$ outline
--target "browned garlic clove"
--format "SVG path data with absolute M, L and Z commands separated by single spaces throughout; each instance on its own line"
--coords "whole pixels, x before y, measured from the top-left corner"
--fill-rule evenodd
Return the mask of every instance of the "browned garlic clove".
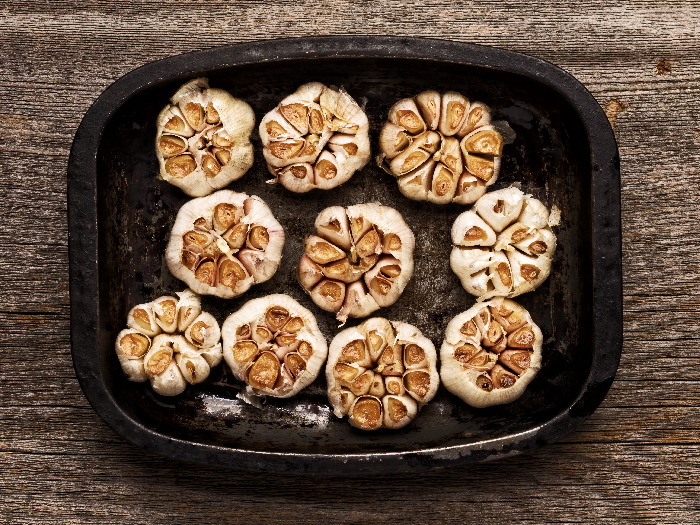
M 333 207 L 323 210 L 316 220 L 315 224 L 318 235 L 308 236 L 305 241 L 305 254 L 298 264 L 297 275 L 300 283 L 318 306 L 327 311 L 337 312 L 337 319 L 344 323 L 348 317 L 365 317 L 380 307 L 392 305 L 401 294 L 412 274 L 414 238 L 412 233 L 398 212 L 390 208 L 375 203 L 351 206 L 347 208 Z
M 364 430 L 373 430 L 379 428 L 401 428 L 414 419 L 420 406 L 424 405 L 434 397 L 439 384 L 439 377 L 436 366 L 437 355 L 433 344 L 414 327 L 405 323 L 388 321 L 381 318 L 372 318 L 358 326 L 341 331 L 331 342 L 326 370 L 329 400 L 337 417 L 347 416 L 351 425 Z
M 157 119 L 156 152 L 160 167 L 159 177 L 181 188 L 184 192 L 193 197 L 205 196 L 239 178 L 253 165 L 253 149 L 249 137 L 254 125 L 254 115 L 251 106 L 220 89 L 209 88 L 207 78 L 198 78 L 184 84 L 171 99 L 171 103 L 162 110 Z
M 257 197 L 226 190 L 222 190 L 209 196 L 189 201 L 179 210 L 166 251 L 166 262 L 173 275 L 184 281 L 196 292 L 226 298 L 236 297 L 249 289 L 251 285 L 263 282 L 271 278 L 279 267 L 284 241 L 284 231 L 265 203 Z
M 435 91 L 425 91 L 412 98 L 400 100 L 390 109 L 388 119 L 380 132 L 380 148 L 382 152 L 377 158 L 378 166 L 398 178 L 399 191 L 407 197 L 416 200 L 426 200 L 439 204 L 453 202 L 470 205 L 485 193 L 485 186 L 495 183 L 500 169 L 503 138 L 491 124 L 491 109 L 481 102 L 471 102 L 458 92 L 439 93 Z
M 267 395 L 283 398 L 291 397 L 314 380 L 318 374 L 327 354 L 326 342 L 318 328 L 314 316 L 290 297 L 282 294 L 274 294 L 248 302 L 239 310 L 227 318 L 222 328 L 224 358 L 236 377 L 248 385 L 247 392 L 251 395 Z
M 508 403 L 518 398 L 540 369 L 543 337 L 540 330 L 523 307 L 513 301 L 500 297 L 490 301 L 476 305 L 452 319 L 448 325 L 440 353 L 441 366 L 440 375 L 445 387 L 473 407 L 479 408 Z M 476 341 L 476 331 L 482 335 L 481 341 Z
M 335 91 L 316 81 L 299 87 L 296 92 L 282 100 L 278 107 L 268 113 L 261 122 L 259 131 L 263 144 L 263 155 L 275 180 L 291 191 L 304 192 L 314 188 L 331 189 L 347 181 L 355 172 L 363 167 L 369 158 L 370 148 L 368 134 L 369 123 L 365 114 L 353 99 L 343 90 Z
M 556 246 L 556 238 L 551 229 L 549 213 L 543 203 L 513 187 L 489 193 L 478 199 L 473 208 L 457 217 L 452 228 L 452 240 L 455 245 L 450 256 L 451 267 L 460 279 L 463 287 L 480 301 L 496 296 L 514 297 L 537 288 L 549 276 L 552 259 Z

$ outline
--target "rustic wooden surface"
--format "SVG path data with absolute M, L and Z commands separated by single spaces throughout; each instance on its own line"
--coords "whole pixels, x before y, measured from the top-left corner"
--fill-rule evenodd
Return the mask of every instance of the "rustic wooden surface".
M 700 352 L 698 348 L 700 265 L 698 226 L 700 146 L 700 5 L 692 2 L 622 1 L 559 2 L 488 0 L 476 2 L 383 0 L 290 1 L 273 3 L 219 1 L 154 4 L 126 0 L 117 4 L 102 0 L 53 2 L 5 0 L 0 6 L 0 259 L 2 263 L 0 305 L 0 523 L 160 523 L 165 522 L 290 523 L 453 522 L 502 523 L 698 523 L 700 512 Z M 316 479 L 244 474 L 182 464 L 141 451 L 110 430 L 87 403 L 75 377 L 70 356 L 66 187 L 66 167 L 73 135 L 87 108 L 108 85 L 137 66 L 174 54 L 256 39 L 340 33 L 419 35 L 494 45 L 549 60 L 575 75 L 595 96 L 613 123 L 621 154 L 625 340 L 619 373 L 601 408 L 579 429 L 555 445 L 506 461 L 395 478 Z

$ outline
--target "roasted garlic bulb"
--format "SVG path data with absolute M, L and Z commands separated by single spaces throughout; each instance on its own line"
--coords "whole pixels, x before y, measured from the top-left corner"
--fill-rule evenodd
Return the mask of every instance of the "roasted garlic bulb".
M 270 182 L 279 181 L 285 188 L 298 193 L 306 192 L 314 188 L 331 189 L 345 182 L 368 162 L 370 151 L 367 116 L 354 100 L 342 89 L 336 91 L 317 82 L 301 85 L 297 91 L 282 100 L 277 107 L 265 115 L 259 126 L 259 133 L 264 146 L 263 153 L 269 170 L 276 178 Z
M 227 190 L 221 190 L 211 195 L 191 200 L 181 207 L 172 230 L 166 252 L 166 262 L 172 274 L 198 293 L 230 298 L 240 295 L 249 289 L 251 285 L 263 282 L 271 278 L 279 267 L 285 238 L 284 231 L 267 206 L 260 198 Z
M 185 83 L 171 98 L 171 103 L 162 110 L 157 120 L 156 152 L 160 166 L 160 178 L 180 188 L 189 196 L 198 197 L 207 195 L 241 177 L 253 165 L 253 147 L 249 140 L 255 121 L 253 110 L 247 103 L 235 98 L 222 89 L 209 88 L 207 78 L 198 78 Z
M 326 370 L 329 400 L 337 417 L 347 416 L 351 425 L 364 430 L 374 430 L 382 427 L 395 429 L 404 427 L 414 419 L 419 408 L 428 403 L 434 396 L 439 385 L 439 377 L 436 364 L 437 357 L 434 345 L 415 327 L 406 323 L 386 320 L 382 318 L 371 318 L 358 326 L 341 331 L 331 342 Z
M 546 280 L 550 273 L 552 259 L 556 246 L 556 238 L 550 227 L 558 222 L 540 201 L 514 187 L 510 187 L 483 195 L 471 209 L 459 215 L 453 224 L 451 234 L 454 245 L 450 258 L 451 268 L 460 278 L 463 288 L 481 301 L 497 296 L 513 297 L 535 289 Z
M 413 251 L 415 243 L 413 233 L 395 209 L 375 203 L 350 206 L 346 208 L 335 206 L 324 209 L 317 217 L 315 224 L 317 235 L 310 235 L 305 240 L 305 252 L 298 264 L 298 281 L 311 296 L 315 304 L 328 312 L 337 312 L 337 319 L 344 323 L 348 317 L 365 317 L 382 307 L 391 306 L 399 297 L 413 274 Z
M 397 178 L 399 189 L 403 195 L 414 200 L 426 200 L 440 204 L 452 202 L 463 204 L 471 204 L 486 192 L 486 187 L 495 182 L 499 171 L 503 146 L 503 136 L 491 125 L 491 109 L 482 102 L 472 102 L 460 93 L 451 91 L 443 94 L 430 90 L 421 93 L 415 97 L 400 100 L 389 109 L 388 119 L 380 133 L 380 148 L 382 152 L 377 158 L 378 165 Z
M 282 398 L 291 397 L 311 383 L 316 378 L 327 355 L 327 344 L 317 325 L 314 315 L 286 294 L 275 294 L 250 301 L 226 319 L 223 325 L 223 356 L 236 377 L 246 383 L 248 393 L 252 395 L 267 395 Z
M 440 376 L 445 387 L 471 406 L 479 408 L 508 403 L 518 398 L 540 369 L 543 337 L 541 331 L 524 308 L 512 300 L 499 297 L 485 303 L 480 303 L 453 318 L 447 327 L 444 341 L 440 350 L 441 369 Z
M 143 382 L 149 380 L 154 391 L 162 396 L 173 396 L 182 393 L 188 384 L 200 383 L 208 377 L 211 368 L 217 365 L 222 359 L 219 324 L 212 315 L 201 310 L 200 297 L 188 289 L 175 295 L 179 297 L 163 296 L 149 303 L 137 305 L 130 310 L 127 320 L 127 328 L 118 334 L 115 344 L 116 354 L 125 374 L 130 381 Z

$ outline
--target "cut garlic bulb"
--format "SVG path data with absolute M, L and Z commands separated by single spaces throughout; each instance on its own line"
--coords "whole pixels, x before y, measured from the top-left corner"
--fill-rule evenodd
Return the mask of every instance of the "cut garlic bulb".
M 156 154 L 160 165 L 160 178 L 180 188 L 189 196 L 198 197 L 207 195 L 241 177 L 253 165 L 253 147 L 249 140 L 255 121 L 253 110 L 249 105 L 220 89 L 209 88 L 207 78 L 198 78 L 185 83 L 171 98 L 171 103 L 162 110 L 157 119 Z
M 440 352 L 440 377 L 445 387 L 468 404 L 476 408 L 508 403 L 520 397 L 540 369 L 543 338 L 541 331 L 524 308 L 512 300 L 499 297 L 490 301 L 478 304 L 455 317 L 449 322 Z
M 436 351 L 431 341 L 423 336 L 416 327 L 402 322 L 391 321 L 381 318 L 371 318 L 358 326 L 341 331 L 331 342 L 326 370 L 329 400 L 337 417 L 341 418 L 347 415 L 351 425 L 364 430 L 374 430 L 382 427 L 396 429 L 405 426 L 415 418 L 418 410 L 433 398 L 439 385 Z
M 153 390 L 160 395 L 173 396 L 183 392 L 188 383 L 195 384 L 204 381 L 210 373 L 210 368 L 217 365 L 222 359 L 219 325 L 212 315 L 201 311 L 199 296 L 188 289 L 175 295 L 178 297 L 162 296 L 151 302 L 135 306 L 129 313 L 127 323 L 129 327 L 119 333 L 115 342 L 115 350 L 120 364 L 128 380 L 138 382 L 150 380 Z
M 305 241 L 305 253 L 299 262 L 297 274 L 300 283 L 319 307 L 330 312 L 337 312 L 336 318 L 343 323 L 350 317 L 365 317 L 381 307 L 391 306 L 398 299 L 413 274 L 413 251 L 415 243 L 413 234 L 397 210 L 375 203 L 346 207 L 336 206 L 324 209 L 315 220 L 316 235 L 309 235 Z
M 197 293 L 229 298 L 235 297 L 247 291 L 252 285 L 266 281 L 273 276 L 280 264 L 285 237 L 283 229 L 264 202 L 258 197 L 221 189 L 214 194 L 189 201 L 179 210 L 166 251 L 166 262 L 173 275 L 186 283 Z
M 269 182 L 279 182 L 290 191 L 302 193 L 315 188 L 332 189 L 342 184 L 367 163 L 370 153 L 370 145 L 368 135 L 369 123 L 366 115 L 353 99 L 342 89 L 336 91 L 317 82 L 303 84 L 292 94 L 281 101 L 277 107 L 265 115 L 259 126 L 259 133 L 263 143 L 263 154 L 269 170 L 276 178 Z
M 549 213 L 540 201 L 514 187 L 488 193 L 478 199 L 472 209 L 459 215 L 453 224 L 451 234 L 454 246 L 450 258 L 451 267 L 460 279 L 463 287 L 481 301 L 497 296 L 513 297 L 534 290 L 544 282 L 550 274 L 552 259 L 556 246 L 556 238 L 551 229 Z
M 275 294 L 250 301 L 226 319 L 222 327 L 223 347 L 223 356 L 236 378 L 246 383 L 248 395 L 267 395 L 283 398 L 291 397 L 311 383 L 316 378 L 327 355 L 327 344 L 317 325 L 314 315 L 286 294 Z
M 451 203 L 471 204 L 485 193 L 486 187 L 496 182 L 500 167 L 504 139 L 491 123 L 491 109 L 485 104 L 477 101 L 471 102 L 459 93 L 450 91 L 443 94 L 431 90 L 423 92 L 414 97 L 400 100 L 389 110 L 388 119 L 381 130 L 379 140 L 382 153 L 377 158 L 378 165 L 398 179 L 399 191 L 412 200 L 426 200 L 439 204 Z

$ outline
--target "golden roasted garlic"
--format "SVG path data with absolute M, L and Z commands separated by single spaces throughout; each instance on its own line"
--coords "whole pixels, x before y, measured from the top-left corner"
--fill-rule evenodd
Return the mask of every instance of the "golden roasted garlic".
M 533 290 L 542 284 L 550 274 L 552 258 L 556 247 L 556 238 L 550 226 L 558 224 L 558 214 L 550 213 L 540 201 L 514 187 L 488 193 L 480 198 L 471 209 L 460 214 L 452 225 L 451 235 L 454 246 L 450 258 L 451 267 L 460 279 L 463 287 L 480 301 L 496 296 L 514 297 Z
M 443 204 L 451 202 L 470 205 L 485 193 L 486 187 L 494 183 L 498 177 L 504 140 L 501 135 L 491 123 L 491 109 L 482 102 L 471 102 L 463 95 L 452 91 L 441 94 L 436 91 L 428 90 L 412 98 L 402 99 L 392 106 L 379 137 L 381 153 L 377 158 L 378 165 L 398 179 L 399 190 L 408 198 Z
M 252 395 L 266 395 L 283 398 L 291 397 L 311 383 L 316 378 L 327 355 L 327 344 L 317 325 L 314 315 L 286 294 L 275 294 L 250 301 L 225 320 L 222 329 L 224 358 L 236 377 L 247 384 L 247 392 Z
M 358 326 L 341 331 L 331 342 L 326 370 L 329 400 L 337 417 L 341 418 L 347 415 L 350 425 L 365 430 L 374 430 L 382 427 L 395 429 L 404 427 L 414 419 L 419 408 L 428 403 L 434 396 L 439 385 L 439 377 L 436 363 L 437 357 L 434 345 L 415 327 L 406 323 L 386 320 L 382 318 L 371 318 Z
M 527 311 L 514 301 L 499 297 L 485 303 L 479 303 L 455 317 L 449 322 L 440 352 L 441 367 L 440 374 L 443 385 L 451 392 L 473 407 L 479 408 L 508 403 L 520 397 L 541 367 L 542 333 Z
M 413 251 L 415 243 L 413 233 L 395 209 L 375 203 L 345 207 L 337 206 L 324 209 L 315 220 L 316 235 L 310 235 L 305 240 L 305 253 L 299 261 L 297 276 L 300 283 L 310 295 L 315 304 L 324 310 L 337 313 L 337 319 L 344 323 L 348 317 L 365 317 L 382 307 L 390 306 L 398 299 L 413 274 Z
M 116 354 L 125 374 L 130 381 L 143 382 L 149 380 L 154 391 L 162 396 L 173 396 L 182 393 L 188 384 L 198 384 L 209 376 L 210 368 L 216 366 L 222 359 L 219 324 L 212 315 L 201 310 L 200 297 L 188 289 L 175 295 L 179 297 L 163 296 L 149 303 L 137 305 L 130 310 L 127 320 L 127 328 L 118 334 L 115 344 Z
M 221 190 L 211 195 L 191 200 L 180 208 L 166 250 L 166 262 L 172 274 L 198 293 L 228 298 L 236 297 L 248 290 L 251 286 L 268 280 L 274 275 L 280 264 L 285 237 L 283 229 L 268 207 L 260 198 L 227 190 Z
M 185 83 L 171 98 L 171 103 L 162 110 L 157 119 L 156 153 L 160 164 L 160 178 L 181 188 L 188 196 L 199 197 L 207 195 L 241 177 L 253 165 L 253 147 L 249 140 L 255 121 L 253 110 L 247 103 L 235 98 L 222 89 L 209 88 L 207 78 L 198 78 Z
M 335 188 L 346 181 L 367 163 L 370 153 L 367 116 L 352 98 L 342 89 L 336 91 L 318 82 L 303 84 L 291 95 L 282 100 L 277 107 L 265 115 L 259 126 L 259 133 L 264 146 L 263 153 L 269 170 L 275 177 L 271 182 L 280 182 L 285 188 L 298 193 L 306 192 L 314 188 L 327 189 Z

